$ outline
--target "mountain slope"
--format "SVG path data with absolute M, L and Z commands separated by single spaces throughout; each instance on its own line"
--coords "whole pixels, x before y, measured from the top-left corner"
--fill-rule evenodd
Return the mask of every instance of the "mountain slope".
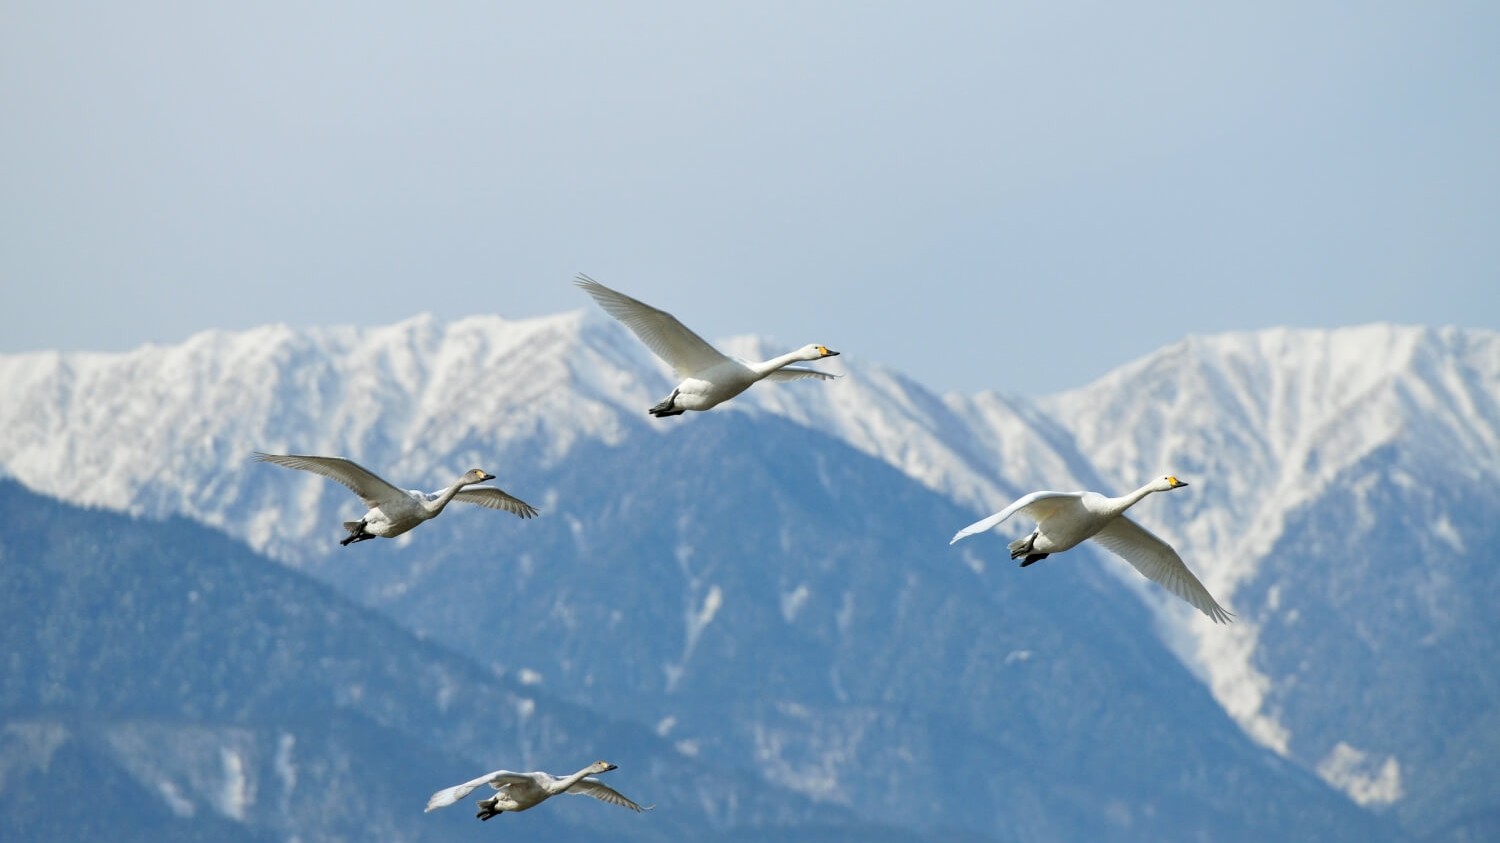
M 496 766 L 572 768 L 603 754 L 622 766 L 611 780 L 627 793 L 662 808 L 639 817 L 584 799 L 502 819 L 533 839 L 572 839 L 608 828 L 612 838 L 643 841 L 677 839 L 709 829 L 730 839 L 771 829 L 797 839 L 834 839 L 867 833 L 879 839 L 917 840 L 771 789 L 740 773 L 714 771 L 679 754 L 647 731 L 493 677 L 332 594 L 327 588 L 260 558 L 214 532 L 183 521 L 141 522 L 116 514 L 70 508 L 0 481 L 0 518 L 13 527 L 0 536 L 0 653 L 0 803 L 7 840 L 69 839 L 94 830 L 111 839 L 253 840 L 448 839 L 476 822 L 462 806 L 425 816 L 421 805 L 430 792 Z

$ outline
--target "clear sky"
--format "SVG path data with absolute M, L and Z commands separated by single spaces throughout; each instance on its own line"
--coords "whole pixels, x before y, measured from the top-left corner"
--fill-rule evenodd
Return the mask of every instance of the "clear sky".
M 83 4 L 9 0 L 0 16 L 0 350 L 116 349 L 266 323 L 382 325 L 421 312 L 525 317 L 595 306 L 568 282 L 579 271 L 669 311 L 708 338 L 758 332 L 793 347 L 813 341 L 900 369 L 937 389 L 1035 394 L 1075 386 L 1187 334 L 1282 325 L 1335 326 L 1378 320 L 1500 328 L 1500 3 L 919 2 L 157 3 Z

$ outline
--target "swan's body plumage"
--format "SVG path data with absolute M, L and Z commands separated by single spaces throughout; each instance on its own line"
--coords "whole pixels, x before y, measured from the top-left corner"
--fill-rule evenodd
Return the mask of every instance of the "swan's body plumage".
M 668 397 L 648 411 L 658 417 L 678 415 L 686 411 L 705 411 L 738 395 L 760 380 L 785 381 L 813 378 L 831 380 L 838 376 L 827 372 L 790 365 L 796 362 L 821 359 L 839 354 L 822 345 L 812 344 L 767 361 L 744 361 L 727 356 L 685 326 L 671 314 L 604 286 L 585 275 L 579 275 L 574 282 L 595 299 L 602 309 L 625 325 L 654 353 L 672 368 L 681 381 Z
M 524 811 L 560 793 L 590 796 L 601 801 L 636 811 L 650 810 L 652 806 L 643 807 L 592 776 L 617 769 L 616 765 L 601 760 L 571 775 L 559 777 L 545 772 L 517 772 L 497 770 L 459 785 L 439 790 L 430 797 L 425 810 L 430 811 L 453 804 L 480 786 L 488 784 L 496 791 L 494 795 L 478 801 L 478 819 L 485 820 L 505 811 Z
M 277 455 L 255 452 L 254 459 L 316 474 L 332 479 L 354 492 L 369 511 L 360 521 L 343 522 L 350 535 L 340 543 L 344 545 L 377 537 L 394 538 L 439 515 L 450 501 L 455 500 L 510 512 L 522 518 L 531 518 L 538 513 L 533 507 L 496 487 L 476 485 L 495 478 L 477 468 L 467 472 L 446 489 L 433 492 L 400 489 L 356 463 L 340 457 L 297 455 Z
M 1038 491 L 1022 497 L 1000 511 L 960 530 L 949 544 L 992 528 L 1020 513 L 1036 522 L 1036 529 L 1028 536 L 1009 543 L 1012 559 L 1024 557 L 1023 567 L 1054 553 L 1066 551 L 1090 538 L 1128 562 L 1146 577 L 1159 583 L 1218 623 L 1229 623 L 1233 615 L 1223 609 L 1170 545 L 1123 514 L 1130 507 L 1152 492 L 1164 491 L 1189 485 L 1170 475 L 1156 480 L 1125 496 L 1110 497 L 1091 491 L 1070 492 Z

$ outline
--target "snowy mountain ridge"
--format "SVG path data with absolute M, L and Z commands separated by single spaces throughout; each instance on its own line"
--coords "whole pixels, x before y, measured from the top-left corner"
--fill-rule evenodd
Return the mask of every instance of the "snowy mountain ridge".
M 1483 485 L 1500 486 L 1500 336 L 1488 332 L 1371 325 L 1332 331 L 1279 329 L 1188 339 L 1117 370 L 1085 388 L 1041 399 L 1040 404 L 1055 418 L 1067 420 L 1080 446 L 1112 486 L 1123 489 L 1167 467 L 1194 480 L 1193 503 L 1161 513 L 1165 536 L 1193 560 L 1209 589 L 1232 604 L 1239 585 L 1250 580 L 1280 538 L 1287 515 L 1320 498 L 1357 463 L 1379 449 L 1396 445 L 1419 450 L 1440 476 L 1456 471 Z M 1259 622 L 1243 613 L 1239 623 L 1221 634 L 1199 634 L 1190 661 L 1205 667 L 1216 696 L 1255 737 L 1285 754 L 1287 730 L 1260 706 L 1269 681 L 1251 665 Z M 1368 531 L 1379 514 L 1366 511 L 1352 527 Z M 1162 609 L 1180 618 L 1192 616 L 1157 596 Z
M 1500 513 L 1500 335 L 1486 331 L 1374 325 L 1332 330 L 1283 329 L 1187 338 L 1082 388 L 1033 400 L 994 393 L 938 396 L 896 372 L 860 363 L 857 349 L 819 366 L 846 376 L 834 382 L 759 385 L 717 412 L 764 413 L 831 435 L 979 514 L 1034 488 L 1091 488 L 1117 494 L 1170 470 L 1194 487 L 1147 503 L 1134 516 L 1177 546 L 1188 563 L 1240 620 L 1226 630 L 1212 626 L 1113 559 L 1104 566 L 1156 610 L 1166 640 L 1206 678 L 1216 698 L 1248 732 L 1283 755 L 1300 756 L 1337 787 L 1377 805 L 1402 796 L 1398 754 L 1339 740 L 1299 749 L 1297 729 L 1284 717 L 1289 685 L 1262 665 L 1266 632 L 1299 617 L 1268 568 L 1293 523 L 1331 497 L 1354 494 L 1354 518 L 1322 528 L 1374 543 L 1392 513 L 1369 501 L 1390 486 L 1420 502 L 1430 484 L 1463 481 L 1478 512 Z M 644 414 L 673 384 L 665 368 L 618 323 L 588 311 L 517 321 L 481 315 L 443 325 L 428 315 L 372 329 L 265 327 L 238 333 L 207 331 L 175 346 L 149 346 L 122 354 L 31 354 L 0 357 L 0 382 L 10 399 L 0 407 L 0 469 L 34 489 L 71 501 L 154 516 L 182 513 L 224 530 L 295 566 L 314 565 L 336 552 L 337 523 L 357 508 L 344 489 L 310 476 L 289 497 L 244 462 L 252 450 L 339 454 L 357 459 L 399 484 L 436 488 L 475 464 L 500 476 L 496 482 L 555 517 L 567 518 L 567 503 L 545 490 L 545 474 L 584 442 L 618 444 L 628 431 L 670 436 L 694 417 L 657 422 Z M 1445 510 L 1419 527 L 1418 547 L 1474 552 L 1464 519 Z M 973 568 L 1003 558 L 1003 546 L 991 539 L 952 552 Z M 742 336 L 720 346 L 743 357 L 769 357 L 780 345 Z M 960 524 L 912 524 L 940 547 Z M 534 486 L 515 485 L 513 467 Z M 1421 616 L 1439 624 L 1437 607 Z
M 219 527 L 230 524 L 230 509 L 243 509 L 222 478 L 255 449 L 345 454 L 401 482 L 445 484 L 466 465 L 494 462 L 496 450 L 535 448 L 545 465 L 562 458 L 579 438 L 616 442 L 625 424 L 669 434 L 670 424 L 652 424 L 643 411 L 672 388 L 667 369 L 618 324 L 599 316 L 571 314 L 517 321 L 481 316 L 441 325 L 429 315 L 374 329 L 328 328 L 299 332 L 280 325 L 240 332 L 206 331 L 177 346 L 152 345 L 118 355 L 37 353 L 0 357 L 0 379 L 14 399 L 0 409 L 0 468 L 28 486 L 72 501 L 153 516 L 181 512 Z M 947 409 L 943 400 L 895 372 L 834 361 L 824 369 L 851 376 L 829 384 L 761 385 L 724 411 L 762 410 L 832 433 L 934 488 L 976 505 L 1004 494 L 970 438 L 986 434 Z M 231 532 L 286 559 L 269 533 L 230 527 Z M 752 357 L 764 353 L 764 342 L 739 337 L 723 343 L 726 350 Z M 303 531 L 280 535 L 300 547 Z M 1015 419 L 1012 435 L 1027 431 L 1028 423 Z

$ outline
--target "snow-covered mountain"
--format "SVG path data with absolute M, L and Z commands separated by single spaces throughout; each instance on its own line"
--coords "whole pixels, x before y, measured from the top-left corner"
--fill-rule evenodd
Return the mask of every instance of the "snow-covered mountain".
M 937 396 L 893 371 L 860 365 L 853 349 L 827 367 L 849 376 L 834 382 L 759 386 L 712 414 L 657 421 L 643 412 L 671 387 L 663 367 L 617 324 L 594 314 L 516 321 L 480 316 L 445 325 L 423 316 L 388 328 L 215 332 L 117 355 L 31 353 L 0 358 L 0 468 L 30 487 L 68 500 L 154 516 L 183 514 L 227 531 L 291 565 L 312 571 L 424 633 L 459 646 L 478 635 L 466 622 L 506 623 L 481 609 L 443 621 L 452 575 L 490 577 L 505 609 L 577 628 L 586 598 L 548 584 L 604 565 L 649 567 L 660 556 L 682 605 L 617 587 L 613 594 L 655 621 L 680 616 L 671 654 L 638 647 L 633 677 L 611 677 L 643 698 L 639 712 L 691 752 L 711 730 L 702 710 L 668 714 L 665 700 L 701 682 L 699 702 L 721 693 L 694 651 L 733 644 L 718 631 L 733 599 L 776 608 L 770 617 L 737 621 L 736 634 L 823 618 L 800 633 L 848 650 L 839 633 L 874 595 L 838 583 L 908 569 L 917 595 L 938 586 L 976 590 L 930 572 L 967 563 L 986 599 L 1067 607 L 1067 594 L 1037 595 L 1061 581 L 1119 602 L 1135 594 L 1154 612 L 1154 629 L 1249 735 L 1377 811 L 1394 811 L 1419 836 L 1493 825 L 1500 802 L 1492 762 L 1463 753 L 1494 719 L 1500 692 L 1483 675 L 1498 636 L 1484 613 L 1463 611 L 1498 597 L 1489 548 L 1500 503 L 1500 336 L 1488 332 L 1376 326 L 1332 331 L 1278 331 L 1187 339 L 1082 389 L 1034 400 L 991 393 Z M 983 569 L 1004 554 L 999 537 L 948 550 L 953 529 L 1031 488 L 1125 490 L 1167 470 L 1189 479 L 1193 488 L 1146 502 L 1137 516 L 1171 540 L 1239 622 L 1212 627 L 1114 560 L 1091 562 L 1087 553 L 1024 571 Z M 244 461 L 253 449 L 347 454 L 400 483 L 434 489 L 476 464 L 545 513 L 535 524 L 475 512 L 446 518 L 386 547 L 338 548 L 338 522 L 357 509 L 351 496 L 330 482 Z M 849 735 L 901 727 L 844 705 L 852 663 L 831 655 L 803 666 L 826 671 L 834 705 L 822 717 L 802 698 L 743 715 L 760 732 L 724 741 L 758 748 L 752 765 L 767 774 L 834 772 L 835 793 L 864 759 Z M 894 491 L 899 480 L 872 480 L 842 457 L 835 467 L 794 429 L 849 447 L 946 500 L 951 511 L 879 526 L 847 517 L 829 479 Z M 736 509 L 757 513 L 756 528 L 735 540 L 768 553 L 828 553 L 822 577 L 802 578 L 780 562 L 766 567 L 784 582 L 727 585 L 727 557 L 689 521 L 706 508 L 712 524 L 733 523 Z M 596 655 L 565 651 L 554 664 L 524 664 L 500 648 L 491 661 L 582 701 L 603 684 Z M 811 517 L 831 521 L 848 550 L 826 551 L 824 538 L 791 525 L 795 499 L 752 505 L 738 496 L 748 474 L 771 471 L 760 491 L 775 500 L 792 476 L 809 470 Z M 841 567 L 862 533 L 885 538 L 856 552 L 887 559 L 870 572 Z M 766 436 L 798 454 L 796 472 L 777 469 L 779 453 L 750 444 Z M 947 714 L 990 741 L 1003 724 Z M 463 557 L 479 538 L 505 543 L 481 563 Z M 742 337 L 725 344 L 746 356 L 763 356 L 764 341 Z M 936 658 L 929 693 L 941 695 L 944 671 L 963 667 Z M 549 601 L 542 612 L 506 596 L 518 589 Z M 1032 658 L 1018 645 L 988 670 Z M 1065 831 L 1038 821 L 1020 840 Z M 787 756 L 791 738 L 812 741 L 801 759 Z M 1421 718 L 1431 698 L 1441 697 L 1444 718 Z M 916 739 L 885 745 L 896 753 L 920 749 Z M 1454 781 L 1466 782 L 1466 799 L 1451 799 Z M 893 642 L 882 660 L 908 659 Z

